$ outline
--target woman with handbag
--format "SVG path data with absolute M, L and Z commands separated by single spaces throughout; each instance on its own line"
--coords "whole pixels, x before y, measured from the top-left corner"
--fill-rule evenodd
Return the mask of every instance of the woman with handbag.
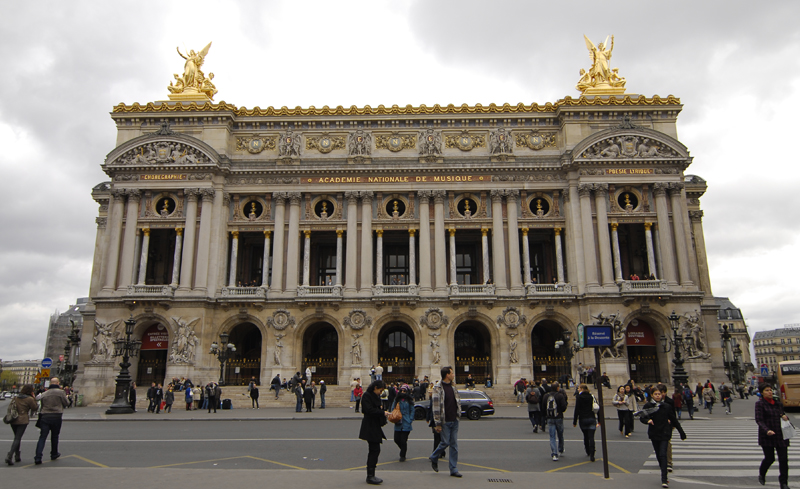
M 404 462 L 406 458 L 408 443 L 408 438 L 412 429 L 412 424 L 414 420 L 414 402 L 411 393 L 411 387 L 404 383 L 400 388 L 393 404 L 389 420 L 395 424 L 394 431 L 394 442 L 400 448 L 399 461 Z M 399 413 L 399 419 L 396 418 Z
M 779 465 L 779 481 L 781 489 L 788 489 L 788 454 L 789 440 L 784 438 L 781 421 L 789 422 L 789 418 L 784 412 L 783 407 L 779 401 L 773 398 L 773 388 L 769 384 L 763 383 L 758 386 L 761 397 L 755 404 L 755 420 L 758 427 L 758 443 L 764 454 L 764 458 L 760 466 L 758 480 L 761 485 L 765 485 L 765 478 L 768 470 L 775 460 L 775 453 L 777 450 Z
M 14 465 L 14 461 L 21 462 L 21 454 L 20 450 L 21 440 L 30 420 L 30 416 L 36 413 L 38 409 L 38 403 L 33 396 L 33 385 L 27 384 L 22 387 L 19 395 L 15 398 L 9 400 L 10 403 L 14 403 L 17 411 L 17 418 L 10 423 L 14 435 L 14 439 L 12 443 L 11 449 L 4 461 L 10 466 Z
M 382 484 L 382 479 L 375 477 L 375 472 L 380 452 L 380 446 L 383 439 L 386 439 L 382 427 L 387 423 L 387 419 L 389 412 L 383 410 L 380 396 L 386 387 L 382 380 L 376 380 L 368 386 L 367 390 L 363 393 L 361 409 L 364 415 L 360 429 L 359 438 L 368 442 L 369 448 L 366 467 L 367 467 L 367 475 L 366 482 L 369 484 Z
M 584 437 L 584 446 L 586 454 L 590 457 L 591 462 L 595 462 L 595 434 L 598 423 L 595 414 L 595 405 L 597 410 L 599 410 L 599 406 L 586 384 L 580 384 L 579 388 L 579 392 L 576 398 L 574 412 L 573 427 L 577 427 L 579 423 Z

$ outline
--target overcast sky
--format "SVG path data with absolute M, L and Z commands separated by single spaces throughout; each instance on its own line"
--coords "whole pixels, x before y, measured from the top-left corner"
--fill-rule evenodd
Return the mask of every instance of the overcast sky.
M 611 64 L 628 80 L 628 93 L 679 97 L 685 106 L 678 120 L 679 137 L 695 158 L 687 172 L 705 178 L 710 186 L 702 202 L 713 293 L 729 297 L 743 311 L 752 332 L 798 322 L 795 278 L 800 276 L 798 154 L 793 148 L 800 105 L 800 1 L 770 2 L 765 9 L 744 1 L 595 2 L 472 1 L 358 2 L 142 2 L 130 2 L 0 2 L 0 65 L 5 73 L 0 91 L 0 230 L 0 359 L 42 358 L 49 316 L 88 294 L 98 211 L 89 189 L 108 178 L 100 169 L 104 156 L 114 148 L 116 133 L 109 113 L 115 104 L 165 100 L 169 81 L 184 67 L 175 46 L 197 50 L 214 41 L 203 70 L 214 73 L 218 100 L 246 107 L 454 104 L 544 103 L 579 94 L 574 88 L 580 68 L 590 67 L 583 34 L 597 42 L 614 33 L 616 41 Z

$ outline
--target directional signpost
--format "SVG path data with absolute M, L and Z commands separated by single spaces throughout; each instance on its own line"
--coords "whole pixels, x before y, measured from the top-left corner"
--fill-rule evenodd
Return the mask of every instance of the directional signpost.
M 605 347 L 611 347 L 613 340 L 613 333 L 611 325 L 590 325 L 582 327 L 585 337 L 585 347 L 595 349 L 595 371 L 597 374 L 601 373 L 600 352 L 600 348 Z M 607 440 L 604 411 L 602 384 L 600 380 L 600 375 L 595 375 L 598 398 L 599 410 L 598 415 L 601 428 L 601 439 L 602 445 L 604 476 L 606 480 L 610 478 L 609 472 L 608 457 Z
M 762 364 L 760 368 L 760 373 L 762 377 L 767 377 L 771 374 L 769 372 L 769 368 L 768 364 Z
M 53 361 L 51 358 L 47 357 L 48 358 L 44 358 L 41 362 L 41 366 L 43 369 L 47 369 L 51 367 L 53 363 Z

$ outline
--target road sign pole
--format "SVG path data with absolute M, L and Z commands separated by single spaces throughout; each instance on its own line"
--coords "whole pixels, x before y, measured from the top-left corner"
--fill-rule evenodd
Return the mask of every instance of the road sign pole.
M 608 453 L 606 429 L 604 412 L 603 393 L 602 388 L 601 375 L 597 375 L 602 372 L 600 361 L 600 347 L 595 347 L 595 376 L 596 388 L 598 393 L 599 415 L 599 421 L 601 429 L 601 440 L 603 459 L 604 479 L 610 479 L 609 471 Z

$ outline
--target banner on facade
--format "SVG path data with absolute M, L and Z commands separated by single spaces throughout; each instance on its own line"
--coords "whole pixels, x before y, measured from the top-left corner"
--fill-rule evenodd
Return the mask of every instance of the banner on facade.
M 629 346 L 656 346 L 656 341 L 654 333 L 649 325 L 640 321 L 636 321 L 634 320 L 628 325 L 626 334 L 627 338 L 626 343 Z
M 146 330 L 142 337 L 142 343 L 141 350 L 167 350 L 169 343 L 169 335 L 167 329 L 162 324 L 155 324 Z

